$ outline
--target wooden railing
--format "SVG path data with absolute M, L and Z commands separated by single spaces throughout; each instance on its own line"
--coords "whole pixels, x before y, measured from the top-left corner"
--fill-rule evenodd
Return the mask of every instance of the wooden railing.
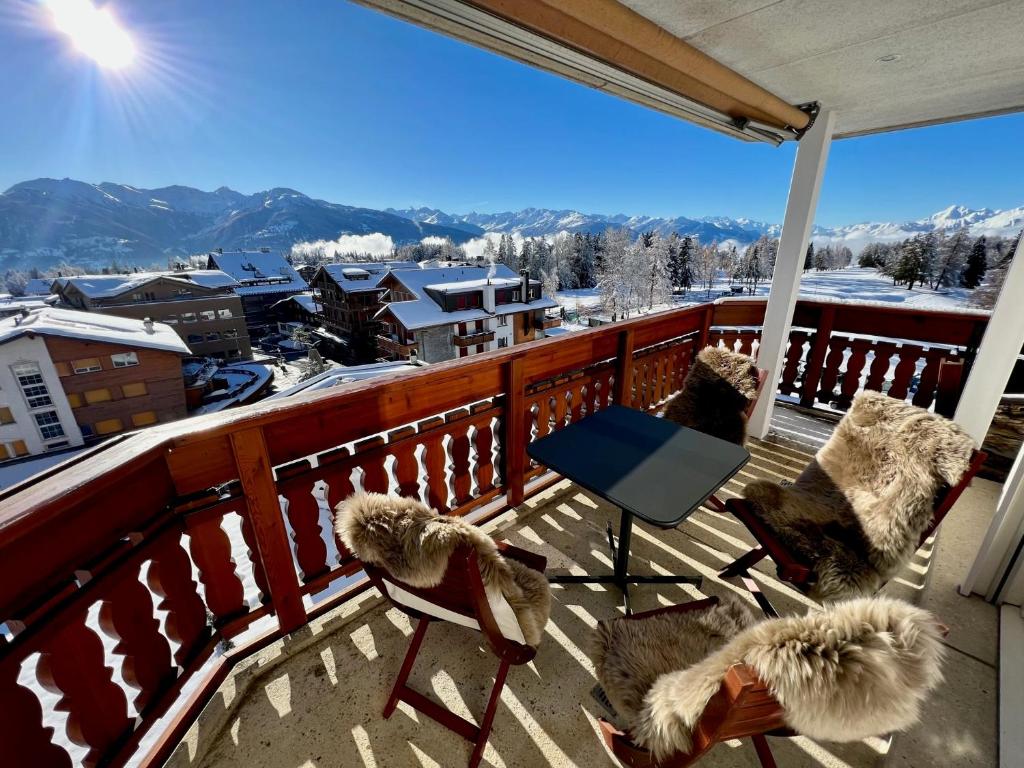
M 763 302 L 729 302 L 673 311 L 424 368 L 412 373 L 255 405 L 148 429 L 45 475 L 31 485 L 0 496 L 0 648 L 0 753 L 14 765 L 72 766 L 66 746 L 86 765 L 121 765 L 191 680 L 195 693 L 147 747 L 147 762 L 159 762 L 172 750 L 200 706 L 238 660 L 366 588 L 357 563 L 333 534 L 329 510 L 356 489 L 393 492 L 420 499 L 448 514 L 489 516 L 522 502 L 529 488 L 546 481 L 543 468 L 529 463 L 526 444 L 613 403 L 654 410 L 680 387 L 695 353 L 706 342 L 752 346 L 763 314 Z M 889 343 L 927 358 L 933 341 L 968 350 L 984 317 L 907 313 L 801 302 L 791 355 L 781 378 L 781 390 L 820 394 L 835 377 L 841 395 L 849 390 L 861 358 Z M 872 340 L 867 348 L 851 335 L 883 332 L 915 342 Z M 846 367 L 836 363 L 838 350 L 850 348 Z M 236 647 L 218 652 L 225 639 Z M 870 313 L 885 315 L 874 325 Z

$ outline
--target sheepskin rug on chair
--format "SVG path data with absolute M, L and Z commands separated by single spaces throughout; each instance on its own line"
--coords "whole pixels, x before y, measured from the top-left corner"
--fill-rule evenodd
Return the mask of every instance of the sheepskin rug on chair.
M 699 352 L 688 372 L 680 392 L 666 404 L 664 414 L 667 420 L 734 443 L 742 445 L 746 437 L 746 421 L 745 411 L 750 401 L 757 396 L 759 374 L 752 358 L 725 348 L 708 346 Z
M 873 594 L 911 558 L 932 521 L 936 496 L 942 487 L 955 486 L 969 469 L 974 443 L 960 427 L 948 419 L 880 393 L 867 391 L 860 393 L 827 442 L 791 486 L 784 487 L 768 481 L 754 481 L 742 491 L 768 527 L 799 559 L 812 565 L 817 579 L 809 594 L 820 602 Z
M 513 559 L 502 557 L 493 539 L 475 526 L 456 517 L 441 515 L 415 499 L 375 493 L 360 493 L 350 497 L 337 506 L 335 526 L 340 539 L 359 559 L 384 569 L 397 579 L 413 587 L 424 588 L 436 587 L 443 581 L 451 556 L 460 545 L 469 544 L 474 548 L 485 589 L 499 591 L 511 606 L 528 645 L 538 647 L 550 614 L 551 600 L 548 582 L 544 576 Z
M 599 681 L 637 744 L 652 751 L 657 759 L 691 750 L 693 730 L 731 665 L 745 664 L 765 683 L 784 710 L 786 724 L 800 734 L 827 741 L 852 741 L 909 728 L 918 721 L 922 700 L 941 682 L 942 628 L 933 614 L 904 602 L 885 598 L 862 598 L 812 610 L 806 616 L 757 620 L 747 606 L 731 596 L 703 611 L 600 622 L 596 629 L 593 656 Z

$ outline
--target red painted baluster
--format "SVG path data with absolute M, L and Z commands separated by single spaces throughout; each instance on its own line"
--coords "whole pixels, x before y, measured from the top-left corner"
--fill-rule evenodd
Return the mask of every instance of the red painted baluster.
M 219 623 L 247 612 L 248 608 L 244 599 L 244 588 L 237 575 L 229 538 L 221 526 L 222 516 L 204 516 L 196 522 L 186 517 L 187 532 L 189 537 L 189 548 L 204 586 L 207 606 Z
M 916 369 L 917 362 L 923 353 L 923 348 L 917 345 L 903 344 L 899 350 L 899 361 L 895 369 L 893 381 L 887 395 L 896 399 L 906 399 L 911 381 Z
M 362 482 L 363 490 L 367 492 L 386 494 L 390 491 L 390 481 L 384 464 L 385 454 L 379 450 L 384 444 L 384 439 L 379 435 L 359 441 L 355 445 L 355 455 L 358 466 L 363 470 Z
M 258 545 L 249 515 L 248 508 L 241 510 L 241 521 L 240 526 L 243 539 L 247 547 L 249 559 L 253 570 L 253 578 L 260 593 L 259 599 L 262 604 L 269 605 L 271 601 L 271 595 L 264 565 L 259 554 Z M 278 514 L 281 509 L 278 505 Z
M 192 568 L 190 560 L 181 546 L 178 532 L 174 530 L 164 534 L 154 549 L 147 577 L 148 585 L 160 599 L 157 608 L 168 613 L 165 624 L 165 630 L 170 638 L 180 645 L 173 656 L 179 667 L 185 668 L 211 637 L 211 628 L 207 625 L 206 608 L 199 596 L 196 585 L 192 578 Z
M 891 342 L 877 341 L 874 346 L 874 355 L 864 389 L 881 392 L 890 367 L 892 355 L 897 350 L 897 345 Z
M 72 768 L 71 758 L 65 750 L 52 742 L 54 728 L 43 725 L 43 713 L 36 693 L 18 684 L 20 665 L 13 656 L 0 661 L 0 744 L 5 764 L 12 766 L 31 766 L 35 768 Z
M 929 408 L 934 400 L 939 378 L 940 367 L 943 359 L 949 354 L 944 350 L 940 349 L 930 349 L 925 355 L 926 363 L 920 375 L 920 379 L 917 391 L 911 402 L 918 407 Z
M 779 385 L 779 392 L 785 395 L 791 395 L 797 391 L 796 381 L 802 356 L 804 351 L 804 345 L 810 335 L 805 331 L 793 330 L 790 334 L 788 346 Z
M 418 431 L 425 447 L 424 464 L 426 476 L 428 505 L 443 514 L 450 512 L 448 504 L 448 489 L 446 483 L 445 470 L 448 460 L 444 446 L 442 442 L 444 434 L 442 429 L 444 422 L 440 417 L 435 417 L 419 422 Z
M 327 560 L 327 549 L 322 536 L 319 503 L 312 493 L 315 480 L 312 476 L 310 462 L 303 460 L 277 470 L 279 492 L 287 498 L 287 515 L 301 580 L 307 581 L 330 570 Z
M 445 417 L 448 423 L 454 422 L 449 431 L 451 438 L 449 449 L 451 456 L 452 488 L 455 498 L 452 506 L 458 507 L 468 502 L 471 498 L 471 482 L 469 457 L 470 453 L 470 444 L 468 434 L 468 424 L 462 420 L 469 414 L 465 408 L 448 413 Z
M 140 714 L 176 677 L 176 671 L 172 663 L 170 645 L 160 630 L 160 622 L 155 618 L 151 592 L 139 581 L 136 568 L 128 568 L 126 573 L 120 574 L 103 599 L 99 616 L 99 623 L 107 633 L 118 640 L 113 650 L 124 656 L 122 674 L 128 684 L 139 689 L 133 703 Z
M 585 387 L 588 386 L 586 378 L 578 378 L 570 390 L 570 403 L 571 407 L 570 416 L 570 423 L 575 423 L 583 418 L 585 411 Z
M 419 465 L 415 452 L 418 444 L 415 438 L 416 431 L 414 427 L 409 426 L 388 432 L 388 441 L 395 459 L 394 472 L 398 487 L 399 494 L 404 497 L 419 499 Z
M 341 447 L 321 454 L 317 457 L 322 479 L 327 487 L 326 499 L 332 512 L 332 520 L 336 517 L 335 512 L 339 504 L 350 496 L 354 490 L 351 482 L 352 460 L 350 452 L 347 448 Z M 339 563 L 344 563 L 352 560 L 352 555 L 334 530 L 333 536 L 339 553 Z
M 832 401 L 836 384 L 839 376 L 839 369 L 844 356 L 844 351 L 849 341 L 847 337 L 835 336 L 829 342 L 828 347 L 829 351 L 824 364 L 819 382 L 819 389 L 817 395 L 818 401 L 826 404 Z
M 535 439 L 538 439 L 549 434 L 551 425 L 551 397 L 549 391 L 545 391 L 540 394 L 536 401 L 537 409 L 535 418 L 536 432 Z
M 853 339 L 851 343 L 851 353 L 847 361 L 846 370 L 843 376 L 840 394 L 837 399 L 839 408 L 845 409 L 849 408 L 853 398 L 859 388 L 861 373 L 865 364 L 867 355 L 872 343 L 869 339 Z
M 81 612 L 63 618 L 63 626 L 57 630 L 41 653 L 37 670 L 39 682 L 48 690 L 60 696 L 55 709 L 68 713 L 67 732 L 71 742 L 89 749 L 82 762 L 87 766 L 96 766 L 108 758 L 119 742 L 133 727 L 127 716 L 127 700 L 121 688 L 113 682 L 111 672 L 105 665 L 105 656 L 101 639 L 85 625 L 86 611 Z
M 493 438 L 491 423 L 492 415 L 489 405 L 484 412 L 484 416 L 476 421 L 476 431 L 473 443 L 474 457 L 474 462 L 476 469 L 476 478 L 478 493 L 482 495 L 494 489 Z
M 559 430 L 565 427 L 568 413 L 568 400 L 567 402 L 568 388 L 561 387 L 554 393 L 553 422 L 553 430 Z

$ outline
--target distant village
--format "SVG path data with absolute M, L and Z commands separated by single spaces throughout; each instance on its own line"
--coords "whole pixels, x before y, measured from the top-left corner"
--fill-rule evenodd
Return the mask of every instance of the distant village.
M 40 454 L 55 463 L 100 441 L 127 432 L 264 399 L 284 397 L 482 353 L 545 337 L 561 324 L 556 301 L 542 295 L 541 281 L 501 264 L 478 266 L 456 261 L 365 261 L 294 267 L 284 255 L 263 249 L 255 251 L 217 251 L 192 258 L 168 270 L 31 278 L 20 296 L 0 295 L 0 468 L 17 481 L 18 465 L 26 464 L 24 475 L 40 470 Z

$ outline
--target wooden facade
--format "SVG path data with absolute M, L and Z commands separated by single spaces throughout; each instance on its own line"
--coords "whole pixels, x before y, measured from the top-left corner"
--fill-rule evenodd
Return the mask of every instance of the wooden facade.
M 343 602 L 368 585 L 365 578 L 307 609 L 302 598 L 360 570 L 358 564 L 321 521 L 317 492 L 332 507 L 358 488 L 417 497 L 449 515 L 479 511 L 483 520 L 515 505 L 553 478 L 525 454 L 528 442 L 614 403 L 656 411 L 680 387 L 695 353 L 708 342 L 749 349 L 757 337 L 763 301 L 699 305 L 435 365 L 408 374 L 226 411 L 118 439 L 27 485 L 0 494 L 0 619 L 9 632 L 0 642 L 0 744 L 13 764 L 67 766 L 66 753 L 53 744 L 36 695 L 17 681 L 25 668 L 60 698 L 71 738 L 88 750 L 88 764 L 120 765 L 190 681 L 198 687 L 189 704 L 158 735 L 143 764 L 159 764 L 237 660 Z M 955 401 L 955 379 L 932 374 L 950 358 L 968 366 L 986 316 L 799 303 L 791 349 L 777 388 L 831 401 L 845 397 L 867 369 L 866 384 L 925 405 L 944 393 Z M 253 606 L 246 602 L 229 539 L 222 524 L 229 518 L 239 521 L 261 597 Z M 99 637 L 86 625 L 87 612 L 98 603 L 102 625 L 116 637 L 127 690 L 113 682 Z M 213 659 L 213 669 L 194 679 L 215 648 L 267 614 L 276 616 L 277 628 Z M 890 351 L 894 359 L 922 366 L 913 395 L 908 363 L 880 376 L 868 358 Z M 154 603 L 168 615 L 163 625 L 152 618 Z M 845 364 L 836 363 L 835 349 L 844 350 Z M 128 696 L 139 716 L 129 715 Z
M 45 341 L 48 351 L 60 377 L 61 384 L 73 409 L 74 416 L 85 437 L 97 436 L 131 430 L 151 424 L 179 420 L 187 415 L 180 354 L 174 352 L 116 344 L 48 336 Z M 101 370 L 75 373 L 76 361 L 98 361 Z M 119 367 L 114 365 L 113 356 L 133 353 L 138 364 Z

